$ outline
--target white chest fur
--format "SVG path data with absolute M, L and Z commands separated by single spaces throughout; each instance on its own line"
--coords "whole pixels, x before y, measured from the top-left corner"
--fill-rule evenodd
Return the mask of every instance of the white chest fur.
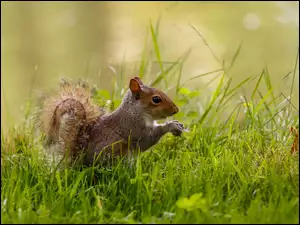
M 145 121 L 146 127 L 153 128 L 159 126 L 159 124 L 154 120 L 150 117 L 146 116 L 145 115 L 145 119 L 144 117 Z

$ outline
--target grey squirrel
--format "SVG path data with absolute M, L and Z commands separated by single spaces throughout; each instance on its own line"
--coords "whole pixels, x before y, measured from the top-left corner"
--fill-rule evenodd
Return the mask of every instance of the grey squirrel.
M 155 120 L 165 119 L 177 113 L 179 110 L 173 101 L 163 92 L 155 88 L 144 85 L 139 77 L 135 77 L 130 80 L 128 89 L 119 107 L 111 113 L 106 115 L 92 101 L 91 89 L 87 83 L 79 84 L 73 84 L 64 80 L 61 83 L 61 90 L 51 97 L 45 99 L 39 118 L 39 123 L 46 136 L 48 144 L 56 144 L 57 147 L 55 151 L 65 156 L 71 163 L 83 150 L 85 154 L 83 164 L 87 165 L 91 165 L 97 157 L 100 152 L 101 154 L 100 161 L 115 156 L 122 156 L 130 154 L 140 149 L 140 151 L 145 151 L 157 143 L 165 134 L 169 132 L 176 136 L 180 136 L 184 130 L 184 126 L 179 122 L 175 120 L 161 124 L 157 124 Z

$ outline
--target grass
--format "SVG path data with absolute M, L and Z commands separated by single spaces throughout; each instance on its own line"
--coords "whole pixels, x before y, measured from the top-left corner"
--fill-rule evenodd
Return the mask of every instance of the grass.
M 150 75 L 146 72 L 151 64 L 150 58 L 154 53 L 161 69 L 151 84 L 165 88 L 171 79 L 176 80 L 176 94 L 175 101 L 180 107 L 181 111 L 174 117 L 186 125 L 189 130 L 179 139 L 167 134 L 152 150 L 138 155 L 132 164 L 120 163 L 110 168 L 92 167 L 55 169 L 57 165 L 52 165 L 43 153 L 41 135 L 34 128 L 31 113 L 34 108 L 29 105 L 23 125 L 10 131 L 9 135 L 1 136 L 1 223 L 8 223 L 299 223 L 299 155 L 290 153 L 293 138 L 289 136 L 289 128 L 299 123 L 298 111 L 288 110 L 290 102 L 279 96 L 274 96 L 270 76 L 265 68 L 258 76 L 248 77 L 235 87 L 231 87 L 231 80 L 225 79 L 229 72 L 224 65 L 221 70 L 222 79 L 209 100 L 205 102 L 201 91 L 187 89 L 181 79 L 181 70 L 186 54 L 175 62 L 166 64 L 162 61 L 157 35 L 159 22 L 155 27 L 150 29 L 154 51 L 149 56 L 144 51 L 142 62 L 137 74 L 149 81 Z M 104 104 L 111 99 L 109 108 L 113 109 L 117 107 L 122 97 L 122 88 L 120 80 L 124 81 L 124 68 L 116 76 L 116 84 L 112 93 L 105 90 L 97 90 L 95 97 L 99 104 Z M 229 103 L 248 82 L 257 82 L 250 97 L 244 96 L 234 108 Z M 241 49 L 240 45 L 228 68 L 232 67 Z M 264 83 L 268 91 L 263 94 L 261 87 Z M 194 78 L 211 75 L 207 73 Z

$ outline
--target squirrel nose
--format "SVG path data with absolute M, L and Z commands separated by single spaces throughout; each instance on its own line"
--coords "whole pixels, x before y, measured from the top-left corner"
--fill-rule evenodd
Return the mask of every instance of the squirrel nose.
M 178 113 L 179 110 L 177 106 L 175 104 L 173 110 L 173 115 L 177 113 Z

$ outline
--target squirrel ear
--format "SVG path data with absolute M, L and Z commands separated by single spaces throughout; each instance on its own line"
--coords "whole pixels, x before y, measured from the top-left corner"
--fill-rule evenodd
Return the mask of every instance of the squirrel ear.
M 134 77 L 133 79 L 135 79 L 142 87 L 143 83 L 142 80 L 138 77 Z
M 139 81 L 138 82 L 139 77 L 138 79 L 134 78 L 133 77 L 130 81 L 129 87 L 130 89 L 133 93 L 138 92 L 141 90 L 140 84 L 141 85 Z

